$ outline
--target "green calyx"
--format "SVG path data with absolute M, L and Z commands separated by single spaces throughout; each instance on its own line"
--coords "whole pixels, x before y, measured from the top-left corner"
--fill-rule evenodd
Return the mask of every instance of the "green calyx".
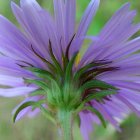
M 118 68 L 108 67 L 111 62 L 103 61 L 101 60 L 93 62 L 84 66 L 77 70 L 76 63 L 79 52 L 77 52 L 69 59 L 69 48 L 73 39 L 72 39 L 68 46 L 65 55 L 62 51 L 62 59 L 63 61 L 61 65 L 53 53 L 53 48 L 52 50 L 51 42 L 49 42 L 49 46 L 50 56 L 52 60 L 51 63 L 37 54 L 33 48 L 32 49 L 36 56 L 40 59 L 47 65 L 48 69 L 43 69 L 37 68 L 33 66 L 21 66 L 26 70 L 31 72 L 37 78 L 33 79 L 23 79 L 27 85 L 33 84 L 38 86 L 38 90 L 37 90 L 30 94 L 30 96 L 42 96 L 43 100 L 35 102 L 30 101 L 22 104 L 16 112 L 14 116 L 14 122 L 18 114 L 22 110 L 27 107 L 31 106 L 33 111 L 36 108 L 40 108 L 44 115 L 52 121 L 55 122 L 59 122 L 56 120 L 63 121 L 59 114 L 68 114 L 68 112 L 72 112 L 71 117 L 75 116 L 77 117 L 80 111 L 84 110 L 89 111 L 97 115 L 105 127 L 105 122 L 100 112 L 94 108 L 91 104 L 92 101 L 95 100 L 102 103 L 107 99 L 111 97 L 111 95 L 116 94 L 118 89 L 111 85 L 103 81 L 96 79 L 96 75 L 106 72 L 115 70 Z M 47 104 L 47 109 L 43 106 Z M 67 119 L 69 118 L 64 118 Z

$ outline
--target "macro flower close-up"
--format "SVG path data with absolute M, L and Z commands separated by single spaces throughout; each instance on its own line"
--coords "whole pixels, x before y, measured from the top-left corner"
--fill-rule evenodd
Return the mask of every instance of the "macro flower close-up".
M 12 113 L 14 122 L 17 122 L 25 116 L 34 117 L 40 112 L 60 130 L 59 133 L 62 140 L 74 140 L 73 131 L 74 124 L 77 123 L 80 129 L 83 140 L 90 140 L 90 134 L 94 132 L 93 128 L 96 124 L 106 127 L 110 124 L 118 131 L 121 132 L 120 124 L 129 114 L 134 113 L 140 118 L 140 56 L 139 52 L 140 46 L 140 37 L 135 34 L 140 30 L 140 24 L 134 22 L 136 11 L 130 9 L 130 3 L 124 4 L 107 22 L 97 35 L 87 35 L 91 22 L 93 21 L 100 4 L 100 0 L 90 0 L 88 5 L 83 14 L 79 23 L 76 20 L 77 6 L 76 0 L 53 0 L 53 12 L 41 7 L 36 0 L 20 0 L 20 6 L 13 2 L 11 2 L 11 8 L 14 15 L 20 26 L 19 28 L 2 15 L 0 17 L 0 96 L 10 98 L 21 96 L 25 99 L 16 106 Z

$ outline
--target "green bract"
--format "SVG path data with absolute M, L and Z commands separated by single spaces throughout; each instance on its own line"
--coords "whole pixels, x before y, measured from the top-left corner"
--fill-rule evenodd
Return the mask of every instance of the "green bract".
M 103 102 L 104 98 L 106 98 L 117 92 L 117 90 L 114 86 L 102 81 L 96 79 L 96 75 L 100 74 L 104 72 L 115 70 L 117 68 L 110 67 L 106 68 L 105 66 L 112 62 L 102 61 L 98 60 L 100 61 L 93 62 L 84 66 L 79 69 L 76 67 L 76 63 L 79 52 L 76 52 L 70 59 L 69 56 L 69 50 L 71 43 L 74 38 L 74 35 L 73 37 L 69 44 L 68 45 L 66 52 L 62 52 L 62 64 L 60 64 L 53 53 L 51 45 L 51 43 L 49 40 L 49 49 L 52 61 L 52 63 L 48 62 L 47 60 L 43 58 L 32 48 L 33 52 L 44 62 L 45 62 L 47 66 L 49 69 L 48 70 L 44 69 L 37 68 L 32 66 L 28 67 L 24 66 L 21 66 L 28 71 L 29 71 L 37 78 L 33 79 L 24 79 L 26 84 L 33 84 L 40 88 L 34 92 L 29 95 L 33 96 L 42 95 L 44 98 L 43 102 L 27 102 L 20 106 L 18 110 L 16 112 L 14 116 L 14 122 L 16 118 L 16 117 L 21 110 L 28 106 L 32 106 L 33 108 L 34 109 L 39 107 L 44 114 L 50 119 L 54 122 L 54 119 L 57 123 L 58 117 L 58 113 L 65 110 L 67 112 L 72 112 L 72 114 L 78 117 L 79 112 L 83 110 L 88 110 L 93 113 L 96 114 L 103 124 L 105 127 L 105 122 L 102 116 L 99 111 L 98 112 L 95 108 L 88 106 L 85 105 L 90 103 L 93 99 L 99 102 Z M 47 107 L 47 111 L 43 106 L 43 105 L 46 101 Z

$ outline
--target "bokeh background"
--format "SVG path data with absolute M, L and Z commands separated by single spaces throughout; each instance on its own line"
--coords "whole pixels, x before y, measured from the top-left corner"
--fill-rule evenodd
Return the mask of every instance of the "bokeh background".
M 12 121 L 12 117 L 11 113 L 13 108 L 23 99 L 21 98 L 9 98 L 11 99 L 0 98 L 0 140 L 55 140 L 59 139 L 58 136 L 57 131 L 54 125 L 47 120 L 41 115 L 36 116 L 36 117 L 31 119 L 27 118 L 25 118 L 15 124 Z M 140 120 L 136 116 L 132 114 L 121 124 L 122 132 L 123 133 L 119 133 L 115 131 L 112 127 L 113 126 L 108 125 L 107 129 L 105 129 L 101 126 L 94 126 L 94 130 L 92 134 L 91 133 L 92 140 L 140 140 Z M 138 0 L 101 0 L 101 4 L 97 14 L 88 32 L 88 34 L 92 34 L 96 35 L 111 16 L 112 14 L 126 2 L 130 2 L 132 6 L 131 5 L 132 9 L 136 9 L 138 14 L 136 18 L 135 22 L 140 22 L 140 1 Z M 13 15 L 12 14 L 10 7 L 10 2 L 11 0 L 0 0 L 0 14 L 1 14 L 5 16 L 18 26 L 19 26 L 16 21 Z M 90 0 L 77 0 L 77 22 L 79 21 L 85 8 Z M 52 8 L 52 0 L 37 0 L 44 8 L 48 8 L 51 12 Z M 74 129 L 75 136 L 75 140 L 82 140 L 80 133 L 76 125 Z M 19 3 L 19 0 L 12 0 L 17 3 Z M 140 36 L 140 33 L 136 34 Z

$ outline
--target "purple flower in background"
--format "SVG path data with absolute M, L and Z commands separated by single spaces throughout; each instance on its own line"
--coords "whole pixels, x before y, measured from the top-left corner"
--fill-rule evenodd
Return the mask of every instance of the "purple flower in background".
M 14 111 L 14 122 L 26 115 L 33 116 L 41 111 L 51 120 L 59 125 L 65 133 L 64 136 L 65 140 L 71 140 L 72 137 L 69 130 L 72 128 L 71 124 L 76 117 L 80 119 L 80 127 L 84 140 L 89 140 L 89 135 L 92 131 L 93 125 L 95 123 L 105 125 L 106 121 L 110 122 L 116 129 L 120 131 L 119 124 L 120 120 L 123 120 L 128 113 L 133 112 L 140 116 L 140 76 L 140 63 L 139 61 L 140 57 L 139 53 L 137 53 L 140 48 L 140 36 L 134 39 L 130 39 L 136 32 L 140 30 L 140 24 L 134 24 L 133 21 L 137 11 L 130 11 L 130 4 L 126 4 L 118 11 L 112 17 L 97 36 L 87 36 L 86 34 L 90 24 L 94 17 L 99 6 L 100 0 L 91 0 L 81 19 L 79 26 L 76 28 L 75 18 L 76 14 L 76 0 L 54 0 L 54 15 L 52 15 L 47 11 L 41 8 L 35 0 L 20 0 L 20 7 L 12 2 L 11 5 L 13 12 L 22 29 L 22 32 L 14 25 L 4 17 L 0 15 L 0 50 L 1 54 L 0 59 L 0 84 L 6 88 L 0 90 L 0 95 L 4 97 L 12 97 L 21 96 L 26 97 L 24 101 L 18 105 Z M 84 54 L 81 53 L 84 40 L 88 40 L 90 41 Z

